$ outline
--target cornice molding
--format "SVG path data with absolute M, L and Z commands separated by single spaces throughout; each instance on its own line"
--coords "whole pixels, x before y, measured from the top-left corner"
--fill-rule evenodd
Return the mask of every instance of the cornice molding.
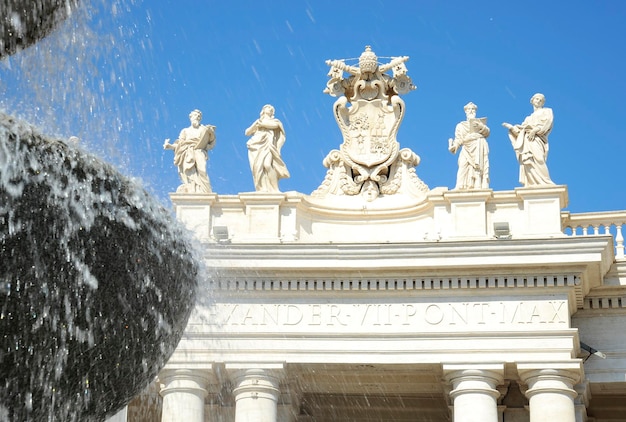
M 525 267 L 529 264 L 549 264 L 552 268 L 579 263 L 597 262 L 608 259 L 612 263 L 612 236 L 569 237 L 568 236 L 549 238 L 466 241 L 386 243 L 310 243 L 257 244 L 249 243 L 229 244 L 203 243 L 205 261 L 210 268 L 241 268 L 252 267 L 249 260 L 254 260 L 254 272 L 264 268 L 290 268 L 295 262 L 298 268 L 315 268 L 317 272 L 325 267 L 336 268 L 344 268 L 355 265 L 361 268 L 371 267 L 373 262 L 378 267 L 399 265 L 406 268 L 434 267 L 433 263 L 437 262 L 437 268 L 447 267 L 462 268 L 485 268 L 494 265 L 511 268 Z M 320 269 L 320 261 L 325 263 Z

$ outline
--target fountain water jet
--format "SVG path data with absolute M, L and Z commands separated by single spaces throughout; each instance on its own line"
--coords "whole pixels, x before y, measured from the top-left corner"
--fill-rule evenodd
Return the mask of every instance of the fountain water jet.
M 47 139 L 29 125 L 0 114 L 0 375 L 0 415 L 12 420 L 86 420 L 90 417 L 98 418 L 118 410 L 153 379 L 176 347 L 193 306 L 199 271 L 191 242 L 169 213 L 136 184 L 96 158 L 62 142 Z
M 174 350 L 183 332 L 193 305 L 200 272 L 200 262 L 186 232 L 163 207 L 137 184 L 94 156 L 61 140 L 50 139 L 32 126 L 0 112 L 0 419 L 17 421 L 46 420 L 78 421 L 101 420 L 117 411 L 151 382 Z M 71 12 L 78 0 L 38 0 L 36 4 L 15 0 L 3 3 L 0 12 L 1 58 L 41 39 Z M 32 14 L 33 20 L 23 18 L 22 12 Z

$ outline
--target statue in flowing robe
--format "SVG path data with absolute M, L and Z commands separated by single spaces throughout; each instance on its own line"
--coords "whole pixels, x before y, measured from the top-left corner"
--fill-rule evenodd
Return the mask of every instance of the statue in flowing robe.
M 275 111 L 273 106 L 268 104 L 263 107 L 260 113 L 260 117 L 245 131 L 245 135 L 251 137 L 247 143 L 249 161 L 256 192 L 279 192 L 278 181 L 283 178 L 288 178 L 290 174 L 284 162 L 281 157 L 281 150 L 286 140 L 285 133 L 282 123 L 274 115 Z
M 519 181 L 525 187 L 541 185 L 553 185 L 546 163 L 549 147 L 548 136 L 553 126 L 553 114 L 552 109 L 544 107 L 546 97 L 538 92 L 530 100 L 534 110 L 521 124 L 515 125 L 504 122 L 503 126 L 508 129 L 508 134 L 520 166 Z

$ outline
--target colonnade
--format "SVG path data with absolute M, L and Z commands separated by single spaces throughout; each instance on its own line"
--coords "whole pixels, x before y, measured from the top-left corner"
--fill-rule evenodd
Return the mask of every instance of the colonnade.
M 514 420 L 534 422 L 586 422 L 586 411 L 584 397 L 583 371 L 581 361 L 516 363 L 518 383 L 524 386 L 523 392 L 528 401 L 526 416 Z M 501 363 L 444 364 L 442 382 L 446 383 L 450 401 L 453 422 L 501 422 L 505 408 L 497 404 L 502 397 L 502 387 L 505 382 L 505 365 Z M 225 375 L 231 384 L 232 394 L 235 404 L 235 422 L 301 422 L 294 412 L 278 414 L 281 381 L 286 379 L 286 368 L 281 364 L 225 364 Z M 163 399 L 162 422 L 204 422 L 210 419 L 205 414 L 205 400 L 215 379 L 208 370 L 164 369 L 159 376 L 161 387 L 160 393 Z
M 526 386 L 524 393 L 528 400 L 529 422 L 584 422 L 586 418 L 586 409 L 574 387 L 582 380 L 582 364 L 578 361 L 535 363 L 520 363 L 516 364 L 520 383 Z M 444 377 L 451 387 L 450 395 L 453 409 L 453 422 L 501 422 L 505 408 L 497 403 L 502 394 L 497 387 L 504 383 L 504 364 L 443 364 Z
M 235 403 L 235 422 L 274 422 L 285 419 L 285 417 L 278 418 L 278 402 L 281 395 L 280 382 L 284 376 L 285 372 L 282 364 L 226 364 L 225 369 L 228 377 L 232 382 L 232 393 Z M 177 421 L 194 422 L 205 422 L 205 400 L 209 393 L 211 379 L 209 371 L 205 370 L 171 369 L 164 369 L 159 376 L 161 387 L 160 393 L 163 399 L 162 422 L 173 422 Z

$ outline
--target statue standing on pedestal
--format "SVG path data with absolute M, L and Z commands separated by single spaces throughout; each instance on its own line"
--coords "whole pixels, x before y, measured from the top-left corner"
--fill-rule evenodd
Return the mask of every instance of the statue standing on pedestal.
M 208 160 L 208 155 L 207 151 L 213 148 L 216 140 L 215 133 L 215 126 L 201 124 L 202 115 L 201 111 L 196 109 L 189 114 L 190 126 L 181 131 L 177 140 L 172 144 L 166 139 L 163 146 L 164 149 L 174 150 L 174 163 L 178 168 L 178 172 L 183 184 L 177 188 L 177 193 L 211 193 L 212 191 L 206 168 Z
M 520 167 L 519 181 L 523 186 L 550 185 L 554 184 L 550 178 L 546 162 L 549 148 L 548 141 L 548 136 L 552 129 L 553 125 L 553 114 L 552 109 L 544 107 L 545 101 L 545 95 L 538 93 L 531 98 L 530 102 L 533 106 L 534 111 L 520 124 L 516 125 L 512 125 L 506 122 L 502 124 L 508 131 L 508 135 L 515 151 Z
M 489 160 L 488 155 L 489 151 L 488 144 L 486 140 L 490 133 L 490 129 L 486 125 L 487 118 L 476 118 L 477 107 L 474 103 L 470 102 L 463 107 L 466 114 L 466 120 L 457 124 L 455 131 L 455 139 L 449 139 L 449 151 L 454 154 L 460 149 L 458 161 L 458 167 L 457 180 L 455 189 L 459 190 L 478 189 L 489 189 Z
M 401 149 L 396 137 L 401 122 L 405 113 L 405 103 L 399 96 L 416 89 L 407 73 L 406 63 L 408 56 L 392 57 L 390 62 L 381 65 L 376 54 L 367 46 L 358 59 L 358 66 L 346 64 L 347 59 L 326 61 L 330 68 L 327 86 L 324 92 L 334 97 L 339 97 L 333 106 L 335 118 L 343 136 L 343 142 L 338 150 L 332 150 L 322 162 L 328 169 L 324 182 L 312 195 L 318 197 L 333 195 L 361 196 L 371 202 L 381 195 L 406 194 L 422 200 L 429 188 L 417 177 L 414 168 L 419 164 L 420 158 L 408 148 Z M 348 77 L 344 78 L 344 72 L 348 73 Z M 391 69 L 392 75 L 386 74 Z
M 256 192 L 279 192 L 278 183 L 279 179 L 290 177 L 289 171 L 281 157 L 281 151 L 286 139 L 284 128 L 280 120 L 274 117 L 275 110 L 272 105 L 267 104 L 261 109 L 260 116 L 245 132 L 245 136 L 251 136 L 247 143 L 249 161 L 253 177 Z

